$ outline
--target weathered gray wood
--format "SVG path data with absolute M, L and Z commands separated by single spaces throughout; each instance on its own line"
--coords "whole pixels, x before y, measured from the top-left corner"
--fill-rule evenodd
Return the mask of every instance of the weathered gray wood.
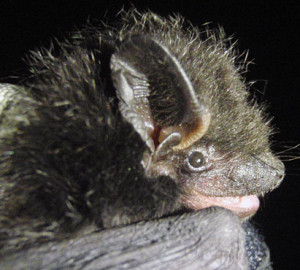
M 43 246 L 23 251 L 3 258 L 0 264 L 0 269 L 85 269 L 206 269 L 249 269 L 244 249 L 245 237 L 240 220 L 227 210 L 216 208 L 212 208 L 196 213 L 190 213 L 153 221 L 140 223 L 120 228 L 97 232 L 81 233 L 74 238 L 57 243 L 49 243 Z

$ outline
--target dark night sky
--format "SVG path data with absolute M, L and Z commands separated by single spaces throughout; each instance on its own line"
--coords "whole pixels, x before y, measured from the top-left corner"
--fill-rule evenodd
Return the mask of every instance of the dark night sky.
M 248 81 L 257 80 L 254 88 L 265 94 L 256 94 L 261 102 L 268 101 L 270 114 L 274 116 L 273 122 L 278 131 L 274 137 L 274 147 L 275 151 L 281 151 L 300 142 L 298 129 L 300 110 L 299 39 L 299 27 L 300 1 L 228 1 L 206 0 L 192 1 L 186 0 L 178 2 L 174 1 L 116 1 L 112 0 L 92 1 L 24 1 L 25 5 L 20 5 L 15 1 L 6 1 L 2 0 L 0 4 L 0 82 L 12 81 L 7 76 L 23 73 L 26 67 L 22 60 L 28 51 L 43 46 L 48 47 L 51 38 L 56 37 L 60 39 L 75 27 L 79 27 L 89 20 L 93 23 L 94 19 L 100 20 L 105 13 L 108 19 L 112 19 L 122 6 L 126 8 L 130 7 L 130 2 L 142 10 L 149 9 L 161 15 L 179 13 L 190 20 L 193 24 L 200 25 L 206 22 L 212 22 L 212 26 L 222 25 L 228 35 L 234 35 L 238 40 L 238 46 L 241 52 L 250 49 L 250 59 L 254 59 L 255 65 L 251 65 L 247 77 Z M 271 254 L 275 269 L 294 269 L 300 264 L 299 239 L 300 220 L 299 211 L 299 180 L 300 176 L 299 161 L 286 162 L 287 176 L 281 187 L 268 195 L 262 202 L 262 208 L 254 219 L 257 225 L 263 232 L 271 250 Z M 300 157 L 300 150 L 292 152 Z

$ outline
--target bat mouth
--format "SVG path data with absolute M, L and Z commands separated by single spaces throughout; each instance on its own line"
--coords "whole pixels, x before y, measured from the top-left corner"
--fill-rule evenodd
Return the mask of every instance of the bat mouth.
M 223 207 L 232 211 L 238 216 L 243 219 L 248 218 L 255 214 L 259 208 L 260 202 L 256 195 L 243 196 L 229 197 L 214 197 L 208 196 L 198 193 L 195 195 L 189 195 L 183 198 L 183 203 L 186 208 L 194 210 L 199 210 L 210 207 L 215 206 Z

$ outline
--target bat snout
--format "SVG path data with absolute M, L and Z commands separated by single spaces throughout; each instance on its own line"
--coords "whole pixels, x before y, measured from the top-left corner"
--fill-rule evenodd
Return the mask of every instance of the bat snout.
M 278 158 L 271 154 L 265 154 L 260 156 L 252 156 L 245 161 L 234 167 L 230 174 L 229 178 L 235 180 L 233 182 L 242 183 L 247 191 L 248 194 L 259 194 L 268 192 L 276 188 L 282 181 L 284 177 L 285 173 L 285 169 L 284 165 Z

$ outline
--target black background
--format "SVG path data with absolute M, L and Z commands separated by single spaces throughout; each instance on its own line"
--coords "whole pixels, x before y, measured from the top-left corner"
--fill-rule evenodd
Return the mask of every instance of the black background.
M 149 9 L 161 15 L 179 13 L 196 25 L 200 25 L 207 22 L 212 22 L 212 26 L 222 25 L 228 35 L 233 35 L 238 41 L 240 52 L 250 49 L 250 59 L 254 59 L 255 65 L 250 65 L 247 77 L 248 81 L 258 81 L 253 87 L 260 101 L 267 101 L 269 105 L 269 113 L 274 116 L 273 122 L 278 132 L 274 135 L 274 149 L 278 152 L 300 143 L 298 127 L 300 111 L 300 100 L 299 87 L 300 83 L 299 64 L 299 31 L 300 1 L 231 1 L 203 0 L 195 1 L 183 0 L 179 2 L 175 1 L 151 1 L 130 1 L 141 10 Z M 22 60 L 28 51 L 43 46 L 48 47 L 52 37 L 62 38 L 75 27 L 79 27 L 89 21 L 100 20 L 105 15 L 111 21 L 123 5 L 126 9 L 131 6 L 129 1 L 38 1 L 23 1 L 22 5 L 15 1 L 2 1 L 0 5 L 0 82 L 7 82 L 12 81 L 9 76 L 23 73 L 26 66 Z M 299 212 L 299 180 L 300 176 L 299 161 L 285 162 L 287 169 L 287 176 L 280 187 L 265 197 L 261 202 L 261 208 L 254 219 L 258 226 L 262 231 L 270 248 L 274 269 L 295 269 L 300 265 L 299 238 L 300 219 Z M 291 154 L 300 156 L 299 146 L 297 150 L 280 154 L 286 156 Z

